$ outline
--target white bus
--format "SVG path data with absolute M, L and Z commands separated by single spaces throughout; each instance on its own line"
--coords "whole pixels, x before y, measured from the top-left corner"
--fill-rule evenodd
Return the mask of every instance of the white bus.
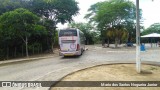
M 71 56 L 78 55 L 82 55 L 82 54 L 85 49 L 85 38 L 83 32 L 78 29 L 70 28 L 65 29 L 59 30 L 59 35 L 58 33 L 59 39 L 59 47 L 60 45 L 59 54 L 61 56 Z

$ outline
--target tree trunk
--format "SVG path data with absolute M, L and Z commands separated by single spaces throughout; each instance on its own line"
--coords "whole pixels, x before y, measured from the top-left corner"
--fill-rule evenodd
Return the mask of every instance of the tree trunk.
M 101 36 L 102 46 L 104 46 L 104 41 L 102 33 L 103 33 L 101 29 L 100 31 L 101 33 L 100 38 Z
M 53 34 L 51 41 L 51 47 L 53 54 L 54 52 L 54 40 L 55 36 L 54 35 L 56 34 Z M 55 33 L 54 31 L 53 33 Z
M 41 54 L 43 51 L 42 52 L 43 48 L 42 50 L 42 44 L 41 47 Z
M 23 51 L 23 44 L 22 47 L 22 58 L 24 56 Z
M 55 32 L 56 28 L 54 28 L 53 33 L 53 38 L 51 40 L 51 45 L 52 51 L 54 54 L 54 50 L 55 38 Z
M 85 45 L 87 45 L 87 37 L 85 40 Z
M 28 59 L 29 54 L 28 56 L 28 39 L 27 35 L 25 39 L 26 49 L 26 56 Z
M 38 46 L 38 55 L 40 52 L 40 46 L 38 44 L 37 48 Z
M 34 48 L 34 44 L 33 47 L 32 52 L 34 56 L 34 51 L 35 53 Z
M 115 38 L 115 48 L 119 47 L 118 46 L 118 38 Z
M 53 49 L 54 44 L 52 40 L 51 42 L 51 47 L 53 54 L 54 52 L 54 47 Z
M 108 37 L 107 44 L 108 44 L 107 47 L 109 47 L 110 43 L 109 39 Z
M 47 36 L 46 42 L 47 46 L 46 45 L 47 50 L 50 50 L 50 42 L 49 38 L 51 37 Z
M 102 39 L 102 46 L 105 47 L 105 42 L 103 38 Z
M 122 40 L 118 39 L 118 44 L 121 45 L 121 41 Z
M 87 41 L 87 45 L 89 45 L 89 38 Z
M 9 58 L 9 48 L 7 44 L 7 61 Z
M 15 47 L 14 57 L 18 56 L 17 55 L 17 48 Z

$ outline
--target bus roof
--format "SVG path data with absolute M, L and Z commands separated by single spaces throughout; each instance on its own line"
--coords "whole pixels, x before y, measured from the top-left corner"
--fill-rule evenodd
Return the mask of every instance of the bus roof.
M 64 29 L 60 29 L 63 30 L 79 30 L 75 28 L 66 28 Z
M 84 33 L 82 31 L 76 28 L 63 28 L 65 29 L 61 29 L 58 31 L 65 30 L 77 30 L 79 32 Z

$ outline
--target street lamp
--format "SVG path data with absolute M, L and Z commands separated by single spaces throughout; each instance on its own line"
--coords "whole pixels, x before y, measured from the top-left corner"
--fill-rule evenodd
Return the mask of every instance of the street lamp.
M 139 9 L 139 0 L 136 0 L 136 69 L 138 73 L 141 73 L 141 64 L 140 51 L 140 23 L 139 20 L 140 22 L 139 18 L 139 14 L 140 16 L 139 12 L 140 14 Z

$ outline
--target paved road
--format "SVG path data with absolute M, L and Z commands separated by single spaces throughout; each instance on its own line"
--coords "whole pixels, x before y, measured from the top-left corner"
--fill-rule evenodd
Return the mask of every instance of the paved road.
M 54 58 L 50 58 L 39 60 L 24 62 L 18 63 L 2 66 L 0 66 L 0 80 L 3 81 L 54 81 L 58 80 L 64 76 L 74 71 L 76 71 L 84 68 L 102 64 L 112 63 L 113 62 L 122 63 L 135 62 L 136 52 L 135 53 L 135 48 L 120 48 L 116 49 L 112 48 L 103 48 L 99 45 L 95 45 L 97 46 L 87 46 L 88 48 L 88 50 L 84 52 L 85 53 L 81 56 L 79 57 L 67 57 L 67 58 L 56 56 Z M 160 54 L 159 56 L 160 49 L 158 48 L 154 48 L 141 53 L 142 61 L 153 61 L 159 63 L 160 63 Z

